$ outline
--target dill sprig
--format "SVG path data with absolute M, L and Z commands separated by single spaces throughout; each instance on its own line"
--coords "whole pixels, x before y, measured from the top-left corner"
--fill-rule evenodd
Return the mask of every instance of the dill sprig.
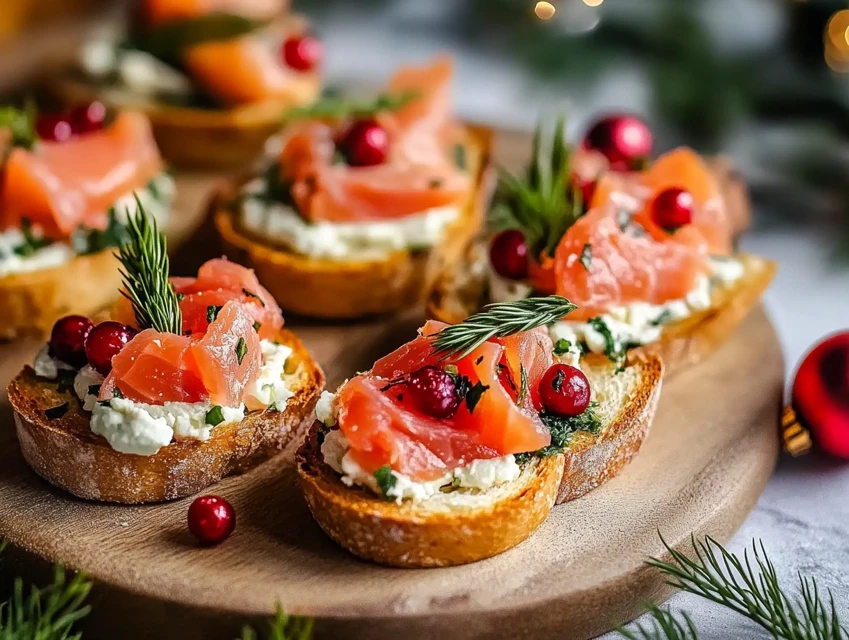
M 752 544 L 752 555 L 747 548 L 742 559 L 727 550 L 710 536 L 698 542 L 693 536 L 691 542 L 695 551 L 694 559 L 670 547 L 661 535 L 661 540 L 673 559 L 668 563 L 656 558 L 649 559 L 648 564 L 658 569 L 668 577 L 667 584 L 721 605 L 751 620 L 766 630 L 772 637 L 787 640 L 844 640 L 849 637 L 849 632 L 840 624 L 833 596 L 829 589 L 827 602 L 822 599 L 815 578 L 799 575 L 799 593 L 791 598 L 780 585 L 774 566 L 768 556 L 762 542 Z M 681 632 L 684 627 L 679 623 L 674 626 L 661 626 L 661 632 L 650 634 L 644 629 L 641 636 L 623 630 L 619 632 L 626 638 L 668 638 L 673 640 L 688 637 L 670 634 Z M 664 620 L 669 623 L 671 614 L 649 611 L 657 624 Z M 695 629 L 690 621 L 685 617 L 691 637 L 696 638 Z
M 482 311 L 472 315 L 459 324 L 447 326 L 436 334 L 433 344 L 435 353 L 447 357 L 459 354 L 460 358 L 464 357 L 486 341 L 494 337 L 505 337 L 544 326 L 561 319 L 578 307 L 561 296 L 548 296 L 546 297 L 533 297 L 511 302 L 493 303 L 485 306 Z
M 654 605 L 648 605 L 646 612 L 651 621 L 649 625 L 641 622 L 634 623 L 634 630 L 619 629 L 619 634 L 629 640 L 698 640 L 698 632 L 691 618 L 684 611 L 680 615 L 680 619 L 670 611 Z
M 287 615 L 278 602 L 274 619 L 269 623 L 268 640 L 310 640 L 313 636 L 313 631 L 314 621 L 310 618 Z M 245 626 L 242 631 L 241 640 L 258 640 L 259 636 L 253 628 Z
M 131 302 L 137 323 L 141 329 L 152 328 L 160 332 L 181 334 L 182 330 L 181 312 L 176 294 L 169 280 L 169 261 L 165 236 L 159 232 L 155 219 L 147 215 L 138 196 L 135 194 L 137 210 L 135 214 L 128 213 L 127 231 L 130 241 L 119 248 L 117 256 L 123 266 L 122 275 L 124 288 L 123 295 Z
M 573 188 L 570 181 L 571 169 L 571 149 L 565 140 L 566 118 L 559 116 L 550 135 L 542 122 L 538 122 L 533 139 L 532 158 L 523 175 L 512 174 L 503 168 L 499 168 L 499 182 L 491 222 L 495 228 L 517 228 L 522 231 L 535 256 L 544 252 L 552 256 L 558 243 L 571 225 L 582 215 L 583 207 L 581 191 Z
M 394 94 L 388 93 L 382 93 L 370 99 L 358 100 L 335 96 L 322 97 L 312 104 L 293 108 L 286 112 L 284 118 L 288 121 L 303 119 L 322 119 L 337 120 L 352 117 L 362 118 L 371 117 L 383 111 L 397 111 L 419 97 L 419 92 L 411 90 Z

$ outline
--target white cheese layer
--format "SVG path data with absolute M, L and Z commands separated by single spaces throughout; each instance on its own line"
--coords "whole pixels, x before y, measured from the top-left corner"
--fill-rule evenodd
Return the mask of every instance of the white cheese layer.
M 483 491 L 495 486 L 513 481 L 520 475 L 521 470 L 512 454 L 497 458 L 473 460 L 469 464 L 459 467 L 432 481 L 418 482 L 403 474 L 393 471 L 394 484 L 387 492 L 385 497 L 392 499 L 399 504 L 406 500 L 417 502 L 426 500 L 446 489 L 467 489 Z M 342 482 L 348 486 L 362 486 L 381 496 L 383 494 L 373 474 L 367 472 L 351 457 L 349 444 L 341 430 L 336 429 L 327 433 L 320 449 L 325 462 L 335 471 L 341 475 Z M 317 406 L 317 416 L 323 421 L 321 415 L 326 416 L 325 410 L 329 399 L 322 393 L 325 406 L 320 412 Z M 335 424 L 335 416 L 330 420 Z
M 82 47 L 79 58 L 80 67 L 90 77 L 97 80 L 113 80 L 129 91 L 140 96 L 153 97 L 159 95 L 168 95 L 178 97 L 189 96 L 192 92 L 192 86 L 189 78 L 174 68 L 148 53 L 136 50 L 120 49 L 116 46 L 117 37 L 113 36 L 91 39 Z
M 323 222 L 309 223 L 290 207 L 280 203 L 270 202 L 262 195 L 266 192 L 266 180 L 258 177 L 244 187 L 240 215 L 241 225 L 247 230 L 272 242 L 279 243 L 300 254 L 317 258 L 343 260 L 381 257 L 398 250 L 430 248 L 439 243 L 444 235 L 447 227 L 457 219 L 459 211 L 458 207 L 442 207 L 384 222 L 332 223 Z
M 49 351 L 49 345 L 45 344 L 36 355 L 33 364 L 33 368 L 37 376 L 51 380 L 55 380 L 59 374 L 59 370 L 67 370 L 74 371 L 74 367 L 50 356 Z
M 246 404 L 249 410 L 257 410 L 264 409 L 272 405 L 279 411 L 284 411 L 289 399 L 295 394 L 288 387 L 284 378 L 286 363 L 293 351 L 290 347 L 267 340 L 261 340 L 262 363 L 259 375 L 245 399 Z
M 104 382 L 104 377 L 89 365 L 85 365 L 76 375 L 73 383 L 75 393 L 80 400 L 85 411 L 92 412 L 97 403 L 97 396 L 99 392 L 99 386 Z

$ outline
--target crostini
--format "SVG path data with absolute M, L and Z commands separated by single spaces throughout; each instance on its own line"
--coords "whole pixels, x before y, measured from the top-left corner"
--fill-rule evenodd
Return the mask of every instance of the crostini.
M 544 521 L 553 505 L 581 496 L 618 473 L 639 449 L 651 423 L 661 388 L 662 364 L 654 356 L 631 364 L 616 376 L 613 364 L 580 368 L 554 362 L 554 346 L 544 326 L 575 309 L 567 300 L 556 296 L 495 305 L 455 326 L 429 320 L 416 339 L 376 362 L 371 370 L 347 381 L 334 393 L 324 392 L 316 408 L 317 420 L 296 457 L 301 485 L 314 518 L 330 537 L 356 555 L 382 564 L 405 567 L 447 566 L 468 563 L 503 552 L 524 540 Z
M 73 101 L 97 99 L 116 106 L 144 111 L 153 122 L 154 132 L 166 159 L 174 165 L 227 168 L 247 165 L 260 156 L 269 137 L 278 132 L 285 110 L 315 101 L 321 90 L 322 43 L 311 33 L 305 21 L 288 13 L 286 0 L 213 0 L 195 3 L 178 0 L 141 0 L 125 34 L 109 32 L 95 35 L 81 50 L 76 68 L 56 81 L 55 89 L 61 98 Z
M 386 92 L 370 101 L 337 101 L 319 103 L 304 113 L 305 119 L 289 127 L 279 159 L 261 172 L 220 193 L 212 205 L 214 221 L 229 256 L 254 268 L 263 284 L 269 288 L 284 310 L 312 317 L 339 319 L 393 312 L 413 306 L 422 300 L 434 273 L 464 246 L 464 239 L 477 228 L 489 191 L 487 176 L 488 136 L 482 131 L 460 127 L 451 117 L 449 99 L 453 63 L 444 56 L 425 66 L 402 68 L 390 82 Z
M 165 239 L 141 211 L 129 219 L 129 243 L 120 249 L 126 301 L 115 306 L 110 319 L 96 323 L 84 316 L 68 316 L 55 323 L 50 340 L 7 388 L 22 454 L 33 469 L 49 482 L 77 496 L 106 502 L 137 503 L 165 501 L 193 494 L 235 471 L 248 469 L 299 439 L 313 421 L 313 408 L 324 383 L 323 373 L 294 334 L 284 329 L 279 308 L 251 271 L 221 258 L 202 265 L 196 278 L 169 278 Z
M 0 293 L 0 339 L 6 340 L 28 335 L 45 335 L 59 317 L 72 313 L 91 314 L 116 300 L 121 277 L 112 250 L 125 240 L 126 211 L 135 209 L 135 193 L 151 214 L 166 223 L 174 196 L 174 182 L 165 170 L 145 115 L 133 112 L 108 113 L 99 103 L 80 107 L 66 115 L 39 114 L 32 108 L 0 107 Z
M 623 173 L 600 169 L 605 159 L 584 150 L 571 151 L 564 141 L 562 119 L 548 145 L 538 127 L 531 164 L 522 177 L 503 172 L 487 229 L 466 247 L 462 258 L 441 271 L 427 299 L 430 317 L 455 324 L 490 301 L 516 300 L 531 295 L 558 293 L 579 305 L 575 314 L 548 327 L 560 360 L 573 363 L 583 356 L 596 361 L 606 357 L 620 365 L 631 351 L 660 355 L 669 373 L 698 362 L 724 341 L 760 298 L 775 273 L 774 262 L 733 251 L 734 231 L 741 221 L 732 224 L 723 191 L 706 163 L 692 150 L 681 147 L 662 156 L 642 171 Z M 593 173 L 586 207 L 577 183 L 588 183 L 580 174 Z M 739 199 L 738 189 L 731 196 Z

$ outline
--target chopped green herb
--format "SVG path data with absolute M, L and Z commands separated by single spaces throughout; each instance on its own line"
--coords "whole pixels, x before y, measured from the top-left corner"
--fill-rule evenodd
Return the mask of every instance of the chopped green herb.
M 205 418 L 205 422 L 213 427 L 218 425 L 224 421 L 224 417 L 222 407 L 219 405 L 215 405 L 206 413 Z
M 527 395 L 529 383 L 528 374 L 526 369 L 520 361 L 520 379 L 521 377 L 520 388 L 516 402 L 516 406 L 522 406 Z
M 21 223 L 21 230 L 23 237 L 23 243 L 15 247 L 13 251 L 17 256 L 24 257 L 31 256 L 37 251 L 54 243 L 51 239 L 37 236 L 33 233 L 31 221 L 27 218 L 22 218 Z
M 90 395 L 95 395 L 95 396 L 99 394 L 101 388 L 100 384 L 89 385 L 87 392 Z
M 672 313 L 670 309 L 665 309 L 654 319 L 649 323 L 653 326 L 658 326 L 668 323 L 672 318 Z
M 65 403 L 48 409 L 44 412 L 46 417 L 50 420 L 52 420 L 60 418 L 66 414 L 69 408 L 69 403 L 65 401 Z
M 242 291 L 244 295 L 250 298 L 256 299 L 262 307 L 267 306 L 260 296 L 244 288 L 243 287 Z
M 517 455 L 517 462 L 525 462 L 533 456 L 544 457 L 561 453 L 569 446 L 575 433 L 580 432 L 587 432 L 598 435 L 602 429 L 601 421 L 597 413 L 598 402 L 591 402 L 588 408 L 581 414 L 577 416 L 560 416 L 548 413 L 544 411 L 538 415 L 551 434 L 551 444 L 535 452 Z
M 453 148 L 453 157 L 455 165 L 462 171 L 466 171 L 468 167 L 467 165 L 466 148 L 464 144 L 456 143 Z
M 71 243 L 76 253 L 80 255 L 87 255 L 100 252 L 109 248 L 119 247 L 129 242 L 129 235 L 126 226 L 118 220 L 114 207 L 108 211 L 108 223 L 106 229 L 92 229 L 82 226 L 71 235 Z
M 114 389 L 113 394 L 113 398 L 124 398 L 124 395 L 120 389 L 116 386 Z
M 30 101 L 21 109 L 11 106 L 0 107 L 0 129 L 7 129 L 11 134 L 11 142 L 12 146 L 31 149 L 38 138 L 35 128 L 35 123 L 37 119 L 36 107 L 34 102 Z
M 390 490 L 396 485 L 396 478 L 393 473 L 390 465 L 385 465 L 375 470 L 374 475 L 375 479 L 384 497 L 387 498 Z
M 185 298 L 185 294 L 181 293 L 177 293 L 176 296 L 178 302 L 180 302 Z
M 583 247 L 580 258 L 580 261 L 585 270 L 590 271 L 592 262 L 592 248 L 590 244 L 586 243 Z
M 207 322 L 212 323 L 217 319 L 219 313 L 223 307 L 220 305 L 209 305 L 207 307 L 206 316 Z
M 241 365 L 248 350 L 246 343 L 243 337 L 240 337 L 235 348 L 235 351 L 239 365 Z
M 253 324 L 253 329 L 258 333 L 261 328 L 262 324 L 260 322 L 256 321 Z
M 57 393 L 64 393 L 74 389 L 74 380 L 76 376 L 76 371 L 64 369 L 57 370 Z
M 557 356 L 561 356 L 569 352 L 572 347 L 572 343 L 564 338 L 562 338 L 557 340 L 554 344 L 553 353 Z
M 605 348 L 604 353 L 609 360 L 617 365 L 617 373 L 623 370 L 626 356 L 626 346 L 616 338 L 604 320 L 597 316 L 589 319 L 588 324 L 596 331 L 602 335 L 605 340 Z
M 465 400 L 470 413 L 472 413 L 480 400 L 484 392 L 491 388 L 487 385 L 483 385 L 481 381 L 477 381 L 468 391 L 465 395 Z

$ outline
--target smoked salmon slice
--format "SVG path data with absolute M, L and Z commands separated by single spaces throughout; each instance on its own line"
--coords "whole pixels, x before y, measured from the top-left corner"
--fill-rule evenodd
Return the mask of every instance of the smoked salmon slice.
M 39 141 L 33 150 L 14 148 L 8 158 L 0 187 L 0 223 L 3 228 L 20 227 L 25 218 L 51 238 L 65 238 L 82 225 L 92 228 L 105 228 L 108 222 L 108 211 L 119 198 L 146 186 L 150 180 L 162 172 L 162 161 L 153 137 L 149 121 L 144 115 L 134 112 L 121 112 L 109 127 L 61 142 Z
M 539 418 L 534 399 L 534 391 L 545 371 L 552 362 L 552 344 L 544 330 L 537 330 L 485 343 L 463 358 L 443 358 L 433 353 L 433 335 L 446 325 L 431 321 L 421 330 L 419 337 L 376 362 L 372 370 L 349 381 L 340 391 L 338 423 L 351 446 L 351 454 L 358 463 L 371 472 L 385 465 L 416 480 L 431 480 L 475 459 L 488 459 L 512 453 L 535 451 L 550 444 L 550 434 Z M 457 412 L 449 418 L 439 419 L 422 414 L 409 399 L 404 376 L 427 365 L 456 367 L 456 375 L 465 377 L 469 386 L 478 388 L 477 397 L 471 410 L 467 401 L 461 402 Z M 523 392 L 513 381 L 521 385 L 524 378 L 526 387 Z
M 359 222 L 399 218 L 436 208 L 459 205 L 469 193 L 471 182 L 469 176 L 454 165 L 450 155 L 458 134 L 451 116 L 450 91 L 452 69 L 450 59 L 440 57 L 428 66 L 402 68 L 388 85 L 391 93 L 415 92 L 416 98 L 395 112 L 379 113 L 377 119 L 388 133 L 390 150 L 387 161 L 379 165 L 359 167 L 336 163 L 335 128 L 327 123 L 313 122 L 300 123 L 290 128 L 279 161 L 284 182 L 291 185 L 290 191 L 299 213 L 311 222 Z
M 147 24 L 151 26 L 161 25 L 169 22 L 194 18 L 213 13 L 223 13 L 261 20 L 272 18 L 283 13 L 288 5 L 288 0 L 144 0 L 141 6 L 141 10 Z

